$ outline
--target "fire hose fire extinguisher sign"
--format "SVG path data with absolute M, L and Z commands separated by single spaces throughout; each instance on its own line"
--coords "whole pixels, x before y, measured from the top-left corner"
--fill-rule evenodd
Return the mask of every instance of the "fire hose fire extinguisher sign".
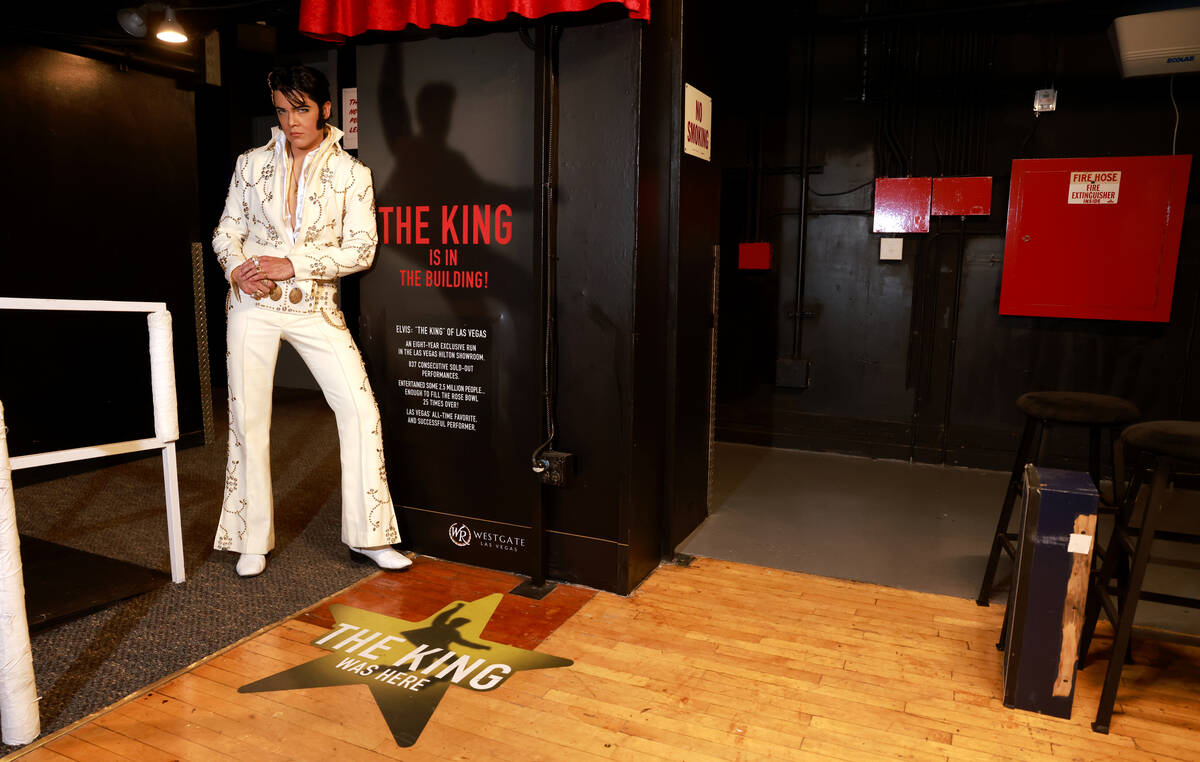
M 1070 177 L 1068 200 L 1068 204 L 1080 204 L 1093 205 L 1114 204 L 1118 203 L 1121 175 L 1121 171 L 1072 171 Z

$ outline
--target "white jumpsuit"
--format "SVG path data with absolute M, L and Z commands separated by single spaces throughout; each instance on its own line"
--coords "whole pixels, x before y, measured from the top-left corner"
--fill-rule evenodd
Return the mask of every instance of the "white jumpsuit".
M 290 258 L 296 275 L 278 283 L 269 296 L 256 300 L 231 286 L 228 302 L 227 358 L 229 401 L 229 438 L 223 503 L 214 548 L 263 555 L 274 547 L 273 502 L 269 458 L 271 406 L 274 370 L 281 338 L 288 341 L 305 361 L 335 413 L 340 443 L 342 475 L 342 541 L 354 547 L 374 547 L 400 541 L 386 476 L 380 415 L 360 355 L 336 302 L 338 277 L 365 269 L 373 262 L 377 239 L 373 186 L 370 170 L 340 147 L 341 130 L 327 125 L 328 134 L 320 146 L 306 156 L 298 183 L 295 225 L 285 209 L 288 166 L 285 136 L 276 128 L 270 143 L 242 154 L 237 161 L 223 214 L 214 232 L 213 247 L 228 279 L 232 270 L 252 256 L 266 255 Z

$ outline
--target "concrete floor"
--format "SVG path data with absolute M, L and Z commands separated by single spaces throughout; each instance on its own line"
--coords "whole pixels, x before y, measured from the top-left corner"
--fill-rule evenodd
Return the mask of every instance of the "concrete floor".
M 1007 479 L 1007 473 L 718 442 L 710 516 L 677 550 L 682 553 L 972 599 L 977 595 Z M 1144 588 L 1200 598 L 1200 547 L 1159 542 L 1153 555 L 1174 560 L 1173 565 L 1151 565 Z M 1137 615 L 1140 625 L 1200 635 L 1200 611 L 1142 602 Z M 1168 505 L 1163 528 L 1200 532 L 1200 494 L 1180 492 Z M 1006 577 L 1010 563 L 1003 559 L 998 577 Z M 1003 604 L 1005 591 L 997 591 L 992 600 Z M 1108 536 L 1105 520 L 1100 536 Z

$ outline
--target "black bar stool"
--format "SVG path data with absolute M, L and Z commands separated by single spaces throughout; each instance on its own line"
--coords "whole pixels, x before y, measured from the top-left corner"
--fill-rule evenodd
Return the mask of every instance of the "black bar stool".
M 1121 434 L 1125 444 L 1155 458 L 1156 464 L 1140 528 L 1130 527 L 1134 507 L 1143 479 L 1141 468 L 1135 469 L 1134 477 L 1117 512 L 1116 522 L 1099 572 L 1093 573 L 1079 649 L 1079 661 L 1082 668 L 1102 607 L 1114 626 L 1114 640 L 1093 731 L 1108 733 L 1120 677 L 1125 660 L 1115 655 L 1128 653 L 1138 600 L 1146 600 L 1200 609 L 1200 600 L 1141 590 L 1154 538 L 1178 542 L 1200 543 L 1200 535 L 1155 530 L 1155 526 L 1164 505 L 1168 482 L 1180 464 L 1200 465 L 1200 422 L 1180 421 L 1151 421 L 1130 426 Z M 1128 574 L 1127 582 L 1115 589 L 1109 588 L 1114 576 L 1121 577 L 1123 570 Z M 1119 598 L 1115 605 L 1110 595 Z
M 1140 411 L 1134 403 L 1115 396 L 1078 392 L 1052 391 L 1039 391 L 1023 394 L 1017 401 L 1017 406 L 1027 417 L 997 525 L 977 603 L 988 607 L 1001 551 L 1015 559 L 1016 535 L 1008 531 L 1011 517 L 1021 486 L 1025 465 L 1031 462 L 1036 464 L 1041 457 L 1047 428 L 1057 425 L 1088 427 L 1089 432 L 1089 474 L 1100 492 L 1101 468 L 1101 435 L 1105 428 L 1109 431 L 1112 449 L 1114 493 L 1124 481 L 1124 464 L 1119 434 L 1122 428 L 1140 418 Z M 1003 648 L 1006 634 L 1002 632 L 999 648 Z M 1119 499 L 1115 494 L 1110 504 L 1116 504 Z

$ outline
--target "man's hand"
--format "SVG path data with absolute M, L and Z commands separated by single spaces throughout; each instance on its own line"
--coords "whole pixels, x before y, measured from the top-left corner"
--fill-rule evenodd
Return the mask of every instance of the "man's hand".
M 232 271 L 231 276 L 233 283 L 245 293 L 256 298 L 261 298 L 267 295 L 275 285 L 275 281 L 288 279 L 294 276 L 294 269 L 290 260 L 284 257 L 276 257 L 264 255 L 248 259 Z
M 290 260 L 286 257 L 258 256 L 258 264 L 262 274 L 267 278 L 273 281 L 286 280 L 294 277 L 295 273 L 294 268 Z
M 256 278 L 252 280 L 250 276 L 244 275 L 244 268 L 240 266 L 231 272 L 230 279 L 235 288 L 246 294 L 255 298 L 260 298 L 267 295 L 271 287 L 263 278 Z M 252 265 L 249 272 L 254 273 Z

